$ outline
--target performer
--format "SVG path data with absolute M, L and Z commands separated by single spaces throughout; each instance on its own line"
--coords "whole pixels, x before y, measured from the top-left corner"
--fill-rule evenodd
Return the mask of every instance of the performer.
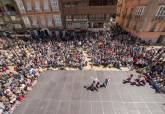
M 89 86 L 84 86 L 84 88 L 86 88 L 88 90 L 94 91 L 98 91 L 98 90 L 100 87 L 100 83 L 98 79 L 96 78 L 91 82 L 93 83 Z
M 93 81 L 91 85 L 87 86 L 84 86 L 84 88 L 86 88 L 88 90 L 94 91 L 95 89 L 94 84 L 95 86 L 95 81 Z
M 123 84 L 130 83 L 131 83 L 131 79 L 133 78 L 133 74 L 132 74 L 125 80 L 123 80 Z
M 99 80 L 96 84 L 96 88 L 99 89 L 100 88 L 100 84 Z
M 107 85 L 110 80 L 110 77 L 109 77 L 107 78 L 106 78 L 102 85 L 99 86 L 101 87 L 105 87 L 105 89 Z
M 94 82 L 95 80 L 95 82 L 94 88 L 97 92 L 100 87 L 100 80 L 99 82 L 98 78 L 95 78 Z

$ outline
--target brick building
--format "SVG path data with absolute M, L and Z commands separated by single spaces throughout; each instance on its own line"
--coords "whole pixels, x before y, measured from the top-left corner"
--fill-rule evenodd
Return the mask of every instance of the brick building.
M 17 6 L 14 1 L 15 0 L 0 0 L 0 28 L 1 32 L 3 30 L 11 31 L 15 30 L 19 30 L 23 28 L 23 24 L 24 25 L 20 16 L 19 17 L 19 13 L 17 7 Z
M 6 29 L 13 28 L 11 29 L 18 28 L 70 28 L 99 28 L 103 28 L 104 23 L 109 22 L 111 16 L 114 16 L 116 13 L 117 7 L 117 0 L 0 0 L 0 10 L 0 27 L 6 27 Z
M 165 43 L 165 0 L 120 0 L 118 1 L 117 10 L 117 22 L 123 27 L 127 30 L 140 37 L 148 40 L 152 40 L 157 42 L 160 43 Z
M 111 16 L 115 15 L 117 8 L 117 0 L 61 0 L 62 2 L 63 22 L 65 27 L 70 29 L 77 28 L 85 29 L 88 28 L 103 28 L 104 23 L 109 21 Z
M 61 14 L 60 10 L 61 10 L 60 0 L 13 0 L 16 2 L 20 15 L 21 16 L 26 28 L 62 28 Z

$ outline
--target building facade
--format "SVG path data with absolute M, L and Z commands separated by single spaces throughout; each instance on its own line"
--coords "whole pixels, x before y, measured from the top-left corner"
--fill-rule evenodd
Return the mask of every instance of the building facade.
M 0 0 L 0 30 L 2 31 L 6 30 L 4 31 L 8 31 L 19 30 L 23 28 L 24 24 L 20 16 L 18 11 L 17 6 L 14 1 L 15 0 Z
M 63 27 L 62 23 L 61 14 L 60 0 L 14 0 L 17 5 L 18 10 L 26 28 L 61 28 Z
M 108 22 L 110 19 L 110 17 L 115 15 L 117 8 L 117 0 L 61 0 L 62 2 L 62 8 L 63 16 L 62 14 L 63 20 L 63 21 L 65 28 L 70 29 L 78 28 L 82 29 L 93 28 L 103 28 L 104 23 Z
M 0 0 L 0 28 L 4 29 L 11 30 L 26 28 L 84 28 L 82 29 L 91 28 L 103 28 L 104 23 L 108 22 L 110 19 L 110 17 L 115 15 L 117 7 L 117 0 Z
M 165 0 L 120 0 L 118 1 L 117 10 L 117 15 L 116 20 L 122 27 L 136 35 L 147 40 L 151 40 L 155 41 L 159 43 L 164 43 L 165 45 Z

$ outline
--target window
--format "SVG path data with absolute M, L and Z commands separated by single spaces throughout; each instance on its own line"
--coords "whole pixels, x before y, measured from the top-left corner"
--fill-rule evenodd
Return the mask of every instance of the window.
M 10 17 L 12 21 L 16 21 L 16 16 L 10 16 Z
M 15 1 L 20 12 L 21 13 L 25 13 L 25 10 L 24 5 L 22 1 L 23 0 L 15 0 Z
M 40 12 L 40 0 L 35 0 L 35 10 L 38 12 Z
M 92 20 L 104 20 L 104 14 L 97 14 L 99 15 L 92 14 L 94 15 L 89 15 L 89 19 Z
M 37 16 L 33 15 L 35 16 L 31 16 L 32 24 L 34 26 L 38 26 Z
M 72 21 L 72 16 L 71 15 L 67 15 L 66 17 L 66 21 Z
M 74 15 L 73 20 L 76 21 L 87 21 L 88 20 L 87 15 L 83 15 L 79 14 L 81 15 Z
M 40 25 L 44 27 L 45 27 L 46 23 L 45 16 L 44 15 L 40 15 Z
M 51 6 L 53 11 L 59 11 L 59 7 L 58 0 L 51 0 Z
M 26 3 L 26 5 L 27 11 L 31 11 L 32 9 L 32 5 L 31 0 L 28 0 Z
M 138 16 L 142 16 L 146 7 L 147 6 L 138 6 L 135 11 L 135 15 Z
M 53 25 L 52 21 L 52 17 L 53 16 L 49 15 L 47 17 L 47 22 L 48 26 L 52 26 Z
M 61 17 L 60 15 L 53 15 L 53 18 L 56 26 L 62 26 Z
M 26 27 L 30 27 L 30 25 L 31 25 L 28 17 L 27 16 L 23 16 L 22 19 Z
M 130 18 L 130 16 L 135 15 L 135 19 L 138 20 L 142 20 L 143 18 L 144 13 L 146 6 L 138 6 L 134 9 L 132 9 L 130 10 L 135 12 L 135 14 L 132 13 L 132 15 L 129 15 L 128 18 Z
M 81 15 L 74 15 L 73 18 L 74 21 L 79 21 L 81 19 Z
M 66 23 L 66 27 L 69 28 L 73 28 L 73 23 Z
M 81 15 L 82 17 L 81 16 L 82 21 L 87 21 L 88 20 L 88 16 L 86 15 Z
M 64 3 L 64 7 L 66 8 L 77 7 L 79 6 L 79 2 L 77 1 L 72 1 L 74 2 L 70 2 Z
M 44 9 L 45 11 L 49 11 L 49 0 L 44 0 Z
M 163 19 L 165 16 L 165 5 L 161 5 L 160 7 L 159 5 L 159 8 L 155 16 L 155 19 Z
M 70 3 L 66 3 L 65 2 L 64 7 L 67 8 L 71 7 L 71 4 Z

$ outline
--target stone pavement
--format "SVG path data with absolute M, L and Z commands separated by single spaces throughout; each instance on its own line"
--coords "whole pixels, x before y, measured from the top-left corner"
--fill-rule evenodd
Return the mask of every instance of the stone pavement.
M 94 71 L 47 71 L 41 76 L 37 84 L 33 89 L 31 93 L 27 97 L 27 98 L 23 104 L 16 108 L 14 114 L 165 114 L 165 94 L 156 94 L 153 89 L 148 86 L 144 87 L 139 87 L 131 86 L 128 84 L 122 84 L 122 80 L 131 73 L 137 74 L 134 72 L 116 72 Z M 107 76 L 111 76 L 111 80 L 107 87 L 108 88 L 103 88 L 98 91 L 100 92 L 94 92 L 88 91 L 82 86 L 90 84 L 93 78 L 97 77 L 102 82 Z
M 86 51 L 83 51 L 83 54 L 85 58 L 85 61 L 87 61 L 87 66 L 84 67 L 83 70 L 88 70 L 101 71 L 129 71 L 129 69 L 125 67 L 124 67 L 120 69 L 115 68 L 111 68 L 100 66 L 94 66 L 92 65 L 91 67 L 92 62 L 91 64 L 91 59 L 88 55 Z M 67 68 L 67 70 L 70 70 L 70 68 Z

